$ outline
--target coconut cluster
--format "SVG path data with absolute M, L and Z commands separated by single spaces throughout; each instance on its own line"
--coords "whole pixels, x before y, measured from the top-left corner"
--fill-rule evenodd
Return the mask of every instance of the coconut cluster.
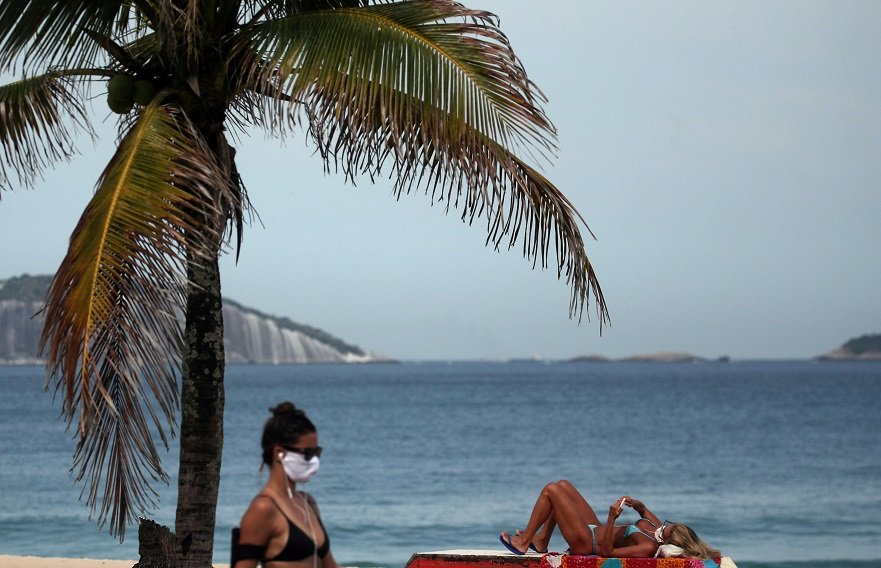
M 107 83 L 107 104 L 113 112 L 119 114 L 129 113 L 135 104 L 145 106 L 150 103 L 157 93 L 157 89 L 151 81 L 143 79 L 136 79 L 128 75 L 119 73 L 112 76 Z

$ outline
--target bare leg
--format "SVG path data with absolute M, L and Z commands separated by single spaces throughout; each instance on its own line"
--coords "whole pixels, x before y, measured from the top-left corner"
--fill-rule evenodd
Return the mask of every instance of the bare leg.
M 597 526 L 601 524 L 596 514 L 590 505 L 586 500 L 568 480 L 559 480 L 556 485 L 563 490 L 575 506 L 579 513 L 580 518 L 583 525 L 593 524 Z M 553 532 L 557 525 L 555 517 L 551 514 L 531 541 L 535 548 L 541 551 L 547 550 Z
M 568 495 L 580 512 L 584 524 L 591 524 L 600 525 L 601 523 L 598 517 L 588 502 L 568 480 L 561 480 L 557 483 Z
M 572 552 L 577 553 L 589 554 L 593 547 L 593 541 L 587 526 L 588 522 L 599 525 L 597 517 L 586 501 L 568 481 L 561 481 L 545 486 L 537 499 L 527 525 L 523 532 L 511 537 L 511 544 L 519 550 L 526 551 L 540 527 L 545 526 L 542 537 L 549 539 L 555 525 L 559 527 Z
M 556 520 L 552 514 L 546 522 L 541 527 L 541 528 L 532 540 L 532 544 L 536 551 L 545 552 L 548 550 L 550 540 L 557 525 Z

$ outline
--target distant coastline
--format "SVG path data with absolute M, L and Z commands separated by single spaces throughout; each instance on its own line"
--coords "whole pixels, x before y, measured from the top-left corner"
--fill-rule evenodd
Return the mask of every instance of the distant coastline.
M 881 334 L 866 334 L 849 340 L 840 347 L 824 354 L 809 358 L 818 361 L 881 361 Z M 659 352 L 655 353 L 640 354 L 618 359 L 613 359 L 600 355 L 583 355 L 572 358 L 567 362 L 578 363 L 632 362 L 669 363 L 693 363 L 716 362 L 726 363 L 732 361 L 729 356 L 723 355 L 713 359 L 704 358 L 690 353 L 680 352 Z
M 274 316 L 240 304 L 224 297 L 225 343 L 228 364 L 291 364 L 364 363 L 384 364 L 402 362 L 397 359 L 363 350 L 320 329 L 295 322 L 286 317 Z M 20 276 L 0 280 L 0 365 L 42 365 L 46 362 L 36 356 L 42 325 L 39 315 L 51 279 L 49 275 L 32 276 L 25 274 Z M 546 359 L 538 355 L 524 358 L 499 359 L 493 362 L 518 363 L 522 362 L 545 363 L 729 363 L 732 359 L 727 355 L 706 358 L 685 351 L 639 353 L 621 358 L 613 358 L 598 354 L 578 355 L 568 359 Z M 849 340 L 836 349 L 805 359 L 820 361 L 881 361 L 881 334 L 866 334 Z
M 223 312 L 224 324 L 224 345 L 227 364 L 277 364 L 382 363 L 394 362 L 392 358 L 364 350 L 316 327 L 300 324 L 286 317 L 277 317 L 240 304 L 228 298 L 224 298 Z M 38 365 L 46 362 L 38 356 L 42 325 L 41 309 L 52 279 L 50 275 L 24 275 L 0 280 L 0 365 Z
M 852 353 L 844 350 L 838 349 L 816 357 L 816 360 L 821 361 L 881 361 L 881 352 L 868 352 L 857 354 Z
M 615 359 L 610 358 L 599 355 L 586 355 L 573 358 L 567 361 L 573 363 L 593 363 L 616 362 L 651 363 L 692 363 L 715 362 L 727 362 L 731 359 L 726 356 L 721 356 L 715 359 L 708 359 L 690 353 L 682 352 L 657 352 L 653 353 L 637 354 L 623 358 Z
M 881 334 L 867 334 L 849 340 L 839 348 L 819 356 L 816 359 L 820 361 L 881 361 Z

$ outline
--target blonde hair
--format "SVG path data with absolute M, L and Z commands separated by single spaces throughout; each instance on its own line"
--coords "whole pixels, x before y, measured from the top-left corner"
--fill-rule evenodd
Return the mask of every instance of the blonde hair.
M 667 543 L 675 545 L 683 549 L 688 556 L 704 559 L 710 559 L 719 558 L 721 555 L 720 551 L 712 548 L 702 541 L 691 528 L 686 525 L 676 523 L 672 526 Z

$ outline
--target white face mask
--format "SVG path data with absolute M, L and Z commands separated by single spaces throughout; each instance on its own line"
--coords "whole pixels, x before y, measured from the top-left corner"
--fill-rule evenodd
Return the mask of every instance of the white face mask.
M 299 483 L 306 483 L 318 472 L 320 465 L 319 457 L 314 456 L 308 461 L 300 454 L 293 452 L 286 452 L 281 461 L 286 475 L 292 482 Z
M 663 543 L 664 542 L 664 538 L 663 531 L 664 527 L 662 526 L 655 530 L 654 535 L 655 540 L 659 543 Z

